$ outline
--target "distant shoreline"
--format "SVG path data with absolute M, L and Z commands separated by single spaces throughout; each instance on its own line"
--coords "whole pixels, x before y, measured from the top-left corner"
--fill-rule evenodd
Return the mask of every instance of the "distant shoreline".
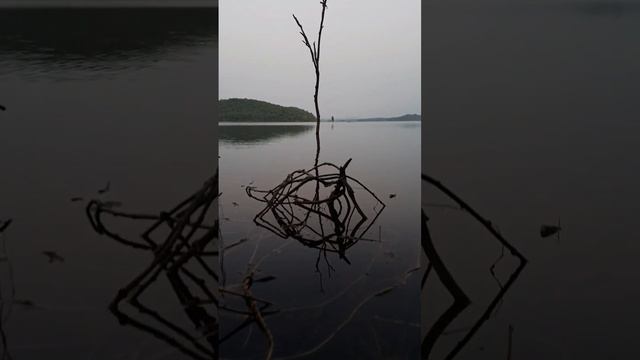
M 225 123 L 254 122 L 258 123 L 299 122 L 303 122 L 316 123 L 316 117 L 310 112 L 296 107 L 279 105 L 260 100 L 244 98 L 230 98 L 228 99 L 219 99 L 219 105 L 220 115 L 219 122 Z M 352 118 L 334 119 L 334 117 L 319 120 L 324 123 L 330 122 L 421 122 L 421 114 L 405 114 L 400 116 L 388 117 Z
M 223 121 L 218 123 L 219 126 L 299 126 L 314 127 L 317 123 L 309 122 L 289 122 L 267 121 L 255 122 L 257 121 Z M 335 123 L 351 123 L 355 122 L 360 123 L 368 123 L 373 122 L 380 123 L 384 122 L 397 123 L 422 123 L 418 120 L 368 120 L 364 119 L 362 120 L 335 120 Z M 330 120 L 326 121 L 322 119 L 321 124 L 330 124 L 333 122 Z
M 335 122 L 395 122 L 399 121 L 410 122 L 417 122 L 421 121 L 421 115 L 417 114 L 406 114 L 401 116 L 391 117 L 385 117 L 365 118 L 343 119 L 335 119 Z M 332 120 L 328 119 L 321 119 L 321 122 L 332 122 Z
M 366 119 L 337 119 L 333 122 L 421 122 L 421 118 L 413 119 L 390 118 L 376 118 L 368 119 L 364 118 Z M 333 121 L 324 119 L 320 121 L 324 123 L 326 122 L 330 123 Z

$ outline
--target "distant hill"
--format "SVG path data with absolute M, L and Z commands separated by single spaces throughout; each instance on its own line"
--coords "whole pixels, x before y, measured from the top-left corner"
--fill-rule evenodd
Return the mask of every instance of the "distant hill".
M 316 120 L 315 116 L 308 111 L 294 107 L 286 107 L 258 100 L 233 98 L 219 101 L 221 122 L 311 122 Z
M 400 116 L 396 117 L 380 118 L 371 118 L 349 119 L 336 119 L 336 121 L 347 122 L 365 122 L 388 121 L 421 121 L 421 115 L 417 114 L 407 114 Z M 329 120 L 323 120 L 326 121 L 331 121 Z

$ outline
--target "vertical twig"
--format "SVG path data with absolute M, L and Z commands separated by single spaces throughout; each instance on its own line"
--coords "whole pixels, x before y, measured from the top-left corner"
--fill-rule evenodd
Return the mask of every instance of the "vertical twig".
M 314 97 L 314 101 L 316 116 L 316 141 L 317 147 L 316 151 L 315 166 L 317 166 L 319 157 L 320 147 L 320 138 L 319 134 L 320 120 L 320 113 L 318 101 L 320 74 L 320 47 L 326 8 L 327 8 L 327 0 L 322 0 L 321 3 L 322 7 L 321 20 L 318 33 L 317 46 L 315 42 L 311 45 L 302 25 L 295 15 L 293 13 L 293 18 L 300 29 L 300 33 L 303 38 L 303 44 L 309 49 L 316 77 Z

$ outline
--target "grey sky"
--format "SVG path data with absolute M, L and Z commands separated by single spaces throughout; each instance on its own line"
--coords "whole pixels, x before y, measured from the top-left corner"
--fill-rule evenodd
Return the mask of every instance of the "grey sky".
M 394 116 L 409 113 L 420 113 L 420 0 L 329 0 L 322 40 L 320 99 L 321 114 L 324 119 L 334 115 L 338 118 L 384 116 Z M 303 44 L 292 14 L 296 14 L 310 38 L 317 38 L 321 7 L 318 0 L 220 0 L 219 83 L 220 98 L 241 97 L 254 98 L 288 106 L 296 106 L 311 111 L 313 107 L 313 87 L 315 79 L 309 52 Z

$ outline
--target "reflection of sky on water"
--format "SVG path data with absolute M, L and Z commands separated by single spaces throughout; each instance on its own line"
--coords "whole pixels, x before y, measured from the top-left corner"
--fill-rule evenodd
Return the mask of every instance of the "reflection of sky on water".
M 223 145 L 227 144 L 242 145 L 253 145 L 273 141 L 278 138 L 295 136 L 314 130 L 314 124 L 288 124 L 276 125 L 272 124 L 236 125 L 221 125 L 219 128 L 219 142 Z
M 381 237 L 383 243 L 360 241 L 346 251 L 351 266 L 333 254 L 328 255 L 329 261 L 336 270 L 329 278 L 325 260 L 319 262 L 324 293 L 320 289 L 320 279 L 315 266 L 319 251 L 294 241 L 273 253 L 274 249 L 288 242 L 256 226 L 252 219 L 265 205 L 247 196 L 245 186 L 267 189 L 279 184 L 292 170 L 311 168 L 315 154 L 315 134 L 313 125 L 303 132 L 265 139 L 241 146 L 225 141 L 220 141 L 221 207 L 221 229 L 224 242 L 230 244 L 242 238 L 250 240 L 225 256 L 224 262 L 229 284 L 237 282 L 246 269 L 247 263 L 256 249 L 256 259 L 271 254 L 260 268 L 263 276 L 272 275 L 277 279 L 264 284 L 256 284 L 253 290 L 258 297 L 272 301 L 281 309 L 303 306 L 312 307 L 304 311 L 288 311 L 266 318 L 275 336 L 277 356 L 300 352 L 311 348 L 329 336 L 363 299 L 396 282 L 409 269 L 417 265 L 419 249 L 419 196 L 419 126 L 391 122 L 321 124 L 321 143 L 320 162 L 328 161 L 341 165 L 352 157 L 347 173 L 361 181 L 386 203 L 386 207 L 365 237 L 375 239 Z M 391 357 L 413 358 L 417 356 L 420 328 L 409 325 L 390 325 L 382 319 L 395 319 L 401 322 L 416 324 L 418 317 L 419 276 L 413 275 L 404 285 L 383 296 L 375 297 L 360 308 L 349 323 L 329 342 L 310 358 L 376 358 L 379 348 L 370 346 L 378 340 L 385 356 Z M 234 359 L 241 354 L 261 354 L 264 350 L 263 338 L 254 330 L 245 348 L 246 331 L 222 345 L 222 353 Z M 376 201 L 364 195 L 362 187 L 356 186 L 354 190 L 362 207 L 370 213 Z M 222 328 L 228 329 L 237 323 L 233 317 L 223 318 Z M 272 126 L 259 125 L 250 131 L 259 132 Z M 232 126 L 238 131 L 253 126 Z

